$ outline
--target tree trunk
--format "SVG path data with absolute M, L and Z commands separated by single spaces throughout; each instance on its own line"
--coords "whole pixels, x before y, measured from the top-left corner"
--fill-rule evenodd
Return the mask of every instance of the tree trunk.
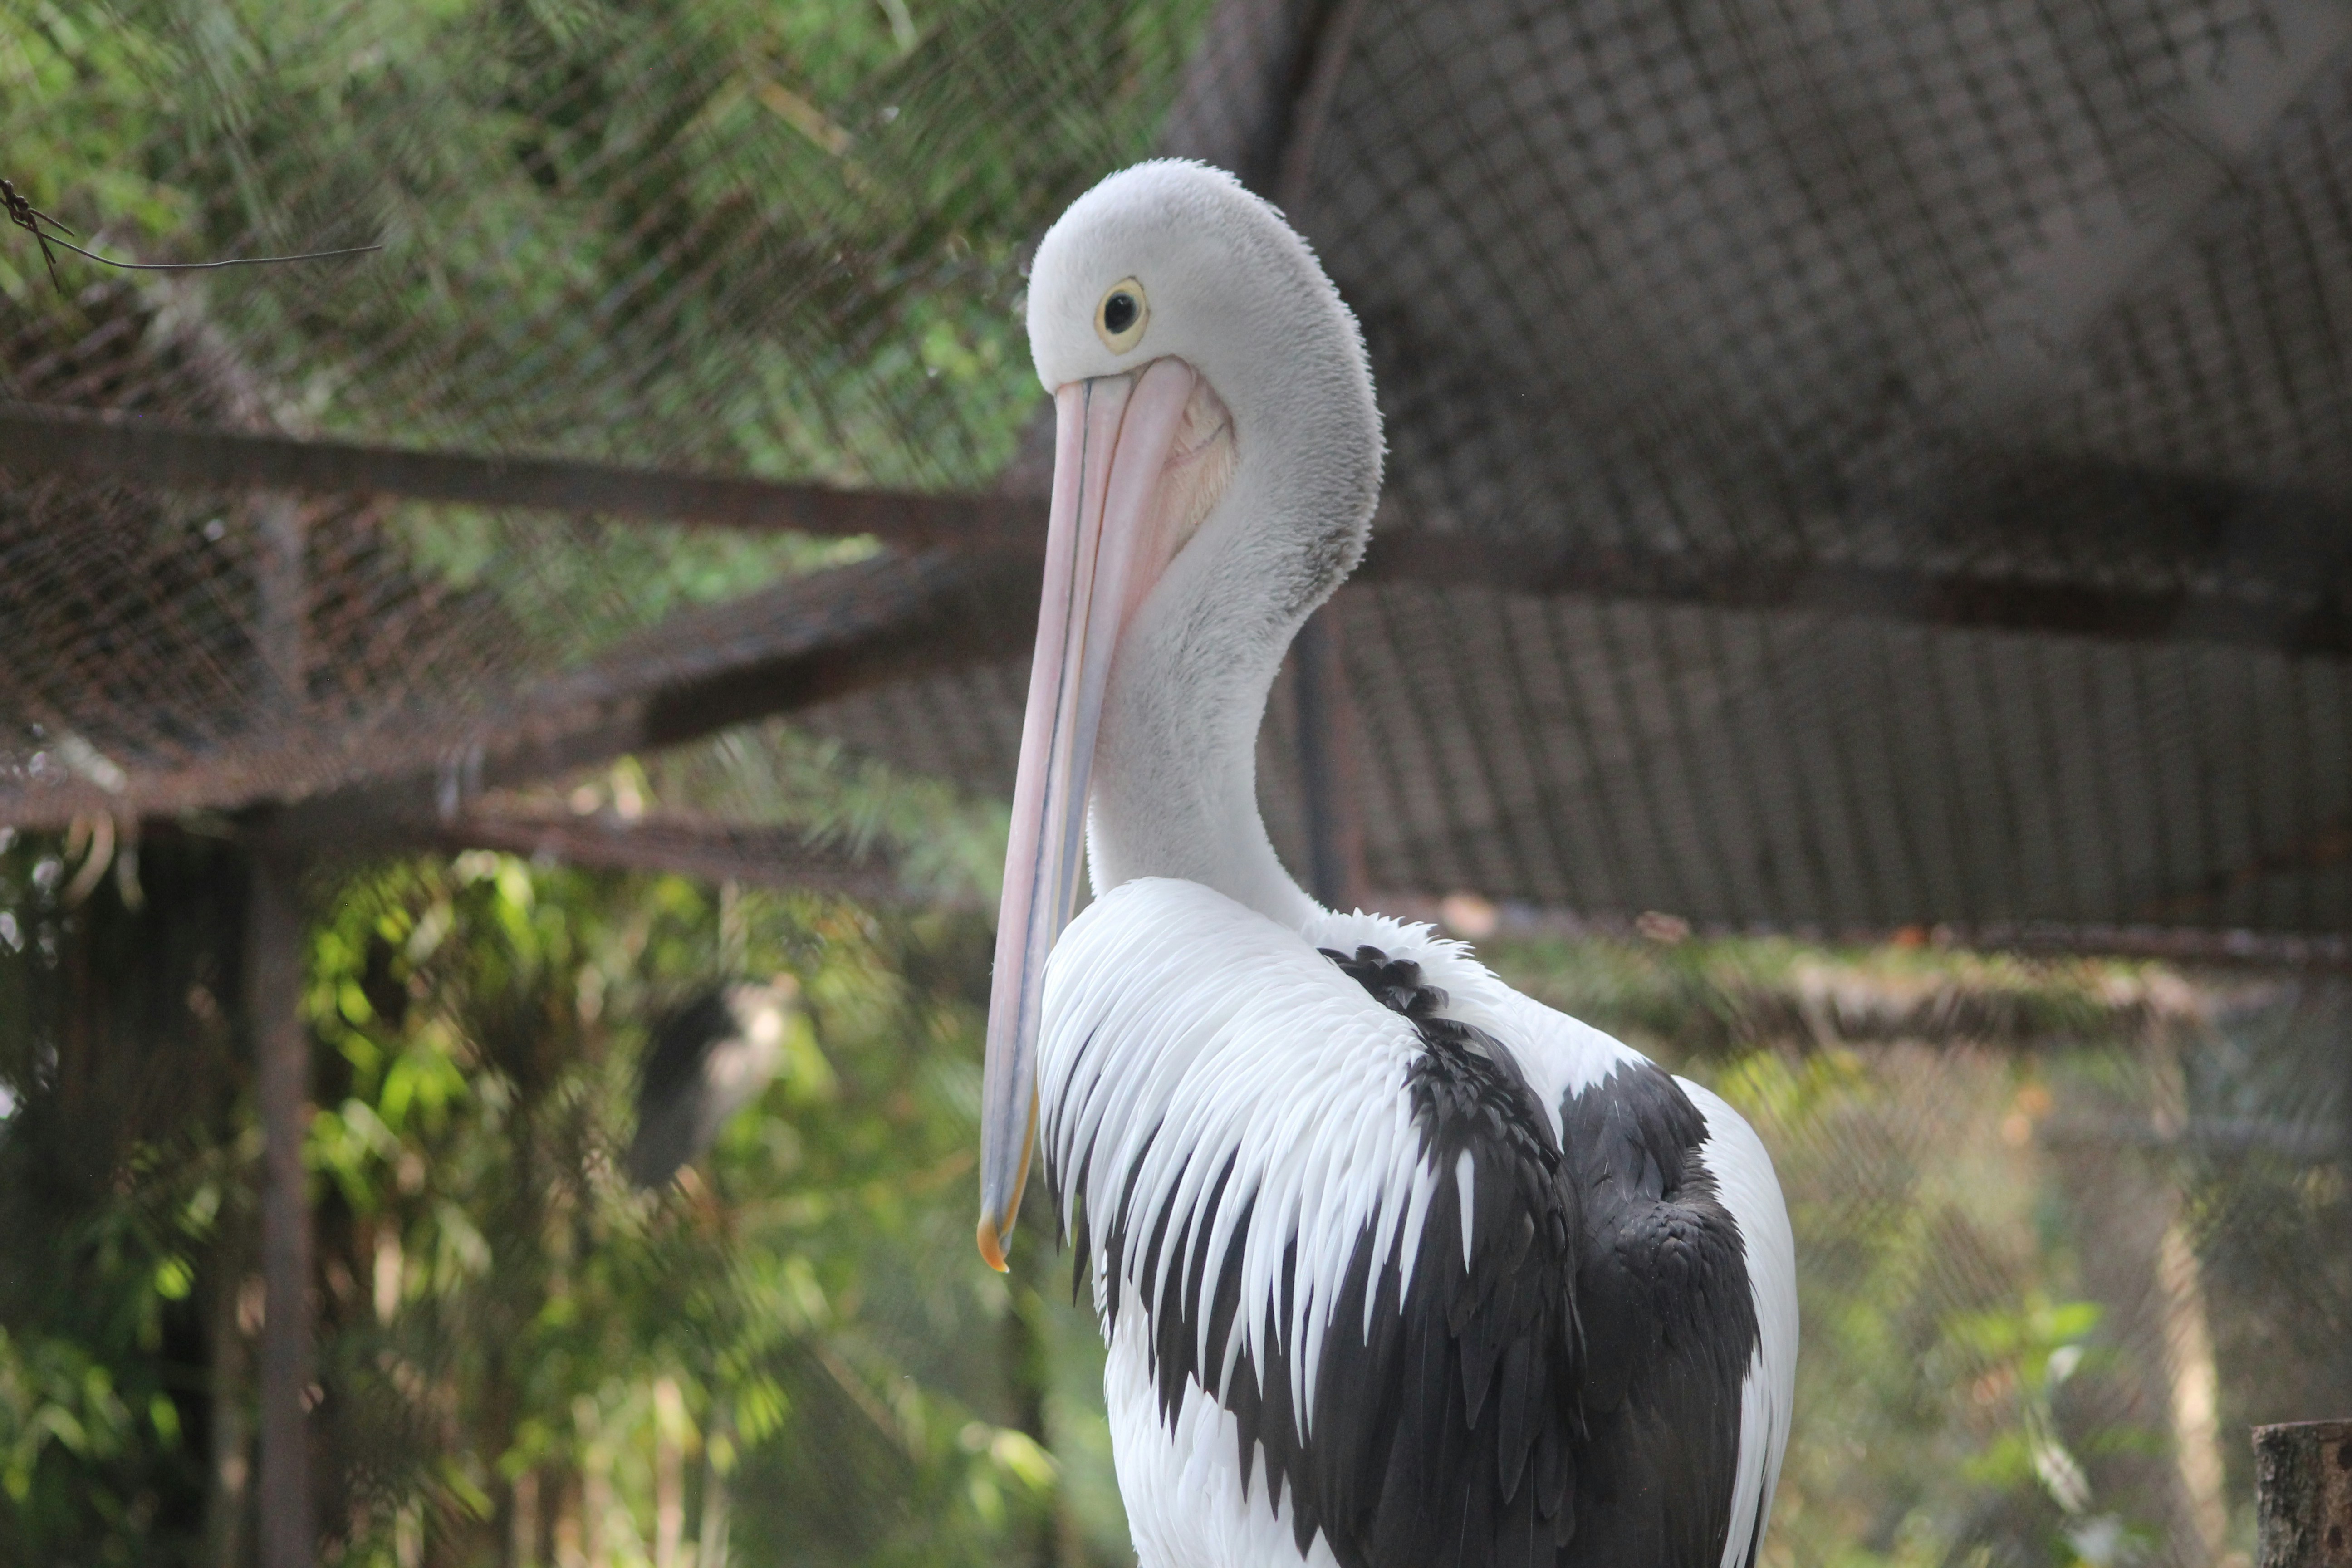
M 2258 1568 L 2352 1568 L 2352 1420 L 2267 1426 L 2253 1432 L 2257 1471 Z

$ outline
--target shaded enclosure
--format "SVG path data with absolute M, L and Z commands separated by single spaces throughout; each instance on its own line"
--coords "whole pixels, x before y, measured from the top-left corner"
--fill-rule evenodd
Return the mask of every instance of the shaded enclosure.
M 1389 483 L 1366 568 L 1303 637 L 1262 733 L 1261 796 L 1278 847 L 1323 897 L 1443 918 L 1525 983 L 1725 1087 L 1783 1161 L 1806 1253 L 1807 1405 L 1772 1551 L 1778 1563 L 2208 1563 L 2252 1545 L 2243 1425 L 2352 1407 L 2346 1198 L 2352 858 L 2352 12 L 2314 0 L 1828 5 L 1299 0 L 404 5 L 64 0 L 0 16 L 0 172 L 109 256 L 187 260 L 383 240 L 363 260 L 136 277 L 0 245 L 0 1024 L 24 1256 L 77 1259 L 48 1297 L 16 1270 L 0 1397 L 21 1525 L 244 1561 L 261 1330 L 251 1016 L 301 1031 L 319 1117 L 281 1108 L 311 1172 L 320 1262 L 279 1277 L 320 1314 L 309 1447 L 323 1537 L 370 1562 L 716 1562 L 744 1487 L 785 1500 L 733 1527 L 779 1561 L 1097 1560 L 1119 1542 L 1081 1320 L 968 1277 L 961 1168 L 991 881 L 1033 627 L 1046 441 L 1018 319 L 1027 247 L 1102 173 L 1158 151 L 1231 166 L 1307 234 L 1365 326 L 1388 425 Z M 616 1185 L 636 1052 L 699 988 L 776 973 L 809 1001 L 809 1040 L 688 1185 L 643 1200 Z M 307 868 L 301 980 L 257 1005 L 244 924 L 256 861 Z M 68 1463 L 118 1467 L 80 1524 L 37 1516 Z M 678 1340 L 633 1290 L 668 1268 L 712 1315 Z M 2215 970 L 1977 958 L 1997 949 L 2149 954 Z M 160 1381 L 97 1396 L 84 1371 L 138 1354 Z M 73 1290 L 145 1304 L 104 1331 L 74 1321 Z M 897 1135 L 936 1184 L 888 1196 Z

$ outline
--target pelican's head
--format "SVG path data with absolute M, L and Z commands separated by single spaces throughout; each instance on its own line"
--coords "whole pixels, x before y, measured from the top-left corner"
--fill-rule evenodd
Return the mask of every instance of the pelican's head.
M 1062 441 L 1056 476 L 1076 478 L 1068 460 L 1115 440 L 1119 468 L 1160 469 L 1150 488 L 1159 515 L 1107 521 L 1161 526 L 1165 536 L 1142 540 L 1141 574 L 1156 581 L 1215 508 L 1237 463 L 1264 474 L 1231 546 L 1281 574 L 1280 593 L 1251 596 L 1294 621 L 1330 594 L 1360 558 L 1380 486 L 1381 436 L 1370 371 L 1354 319 L 1307 246 L 1276 210 L 1221 169 L 1170 159 L 1144 163 L 1108 177 L 1072 205 L 1041 241 L 1031 272 L 1026 321 L 1036 374 L 1056 403 Z M 1171 454 L 1164 458 L 1149 445 L 1180 409 Z
M 1042 240 L 1031 273 L 1026 317 L 1035 370 L 1057 406 L 1057 444 L 1047 559 L 998 934 L 984 1092 L 981 1251 L 997 1268 L 1013 1226 L 1035 1132 L 1035 1054 L 1045 956 L 1075 910 L 1083 867 L 1089 778 L 1114 658 L 1122 644 L 1148 636 L 1160 649 L 1182 645 L 1197 668 L 1220 661 L 1270 668 L 1307 615 L 1331 594 L 1360 558 L 1379 490 L 1381 443 L 1370 375 L 1356 322 L 1308 247 L 1276 211 L 1223 172 L 1194 163 L 1160 160 L 1115 174 L 1074 203 Z

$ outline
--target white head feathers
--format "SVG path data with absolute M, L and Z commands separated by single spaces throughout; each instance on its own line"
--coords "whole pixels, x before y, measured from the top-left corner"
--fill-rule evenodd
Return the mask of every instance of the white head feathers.
M 1357 323 L 1309 247 L 1276 210 L 1223 171 L 1191 161 L 1160 160 L 1111 174 L 1072 205 L 1039 244 L 1029 283 L 1027 322 L 1034 366 L 1048 393 L 1071 382 L 1138 370 L 1160 357 L 1180 357 L 1202 374 L 1231 412 L 1244 469 L 1279 468 L 1253 485 L 1255 534 L 1288 525 L 1293 550 L 1304 546 L 1318 569 L 1299 616 L 1328 595 L 1359 559 L 1379 491 L 1382 437 L 1369 365 Z M 1140 285 L 1145 329 L 1125 352 L 1115 351 L 1097 329 L 1106 293 L 1128 279 Z

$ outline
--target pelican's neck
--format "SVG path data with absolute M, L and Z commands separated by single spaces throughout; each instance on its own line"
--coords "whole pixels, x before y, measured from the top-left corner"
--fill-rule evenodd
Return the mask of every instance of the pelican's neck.
M 1088 855 L 1097 896 L 1138 877 L 1171 877 L 1198 882 L 1296 930 L 1321 911 L 1285 869 L 1272 847 L 1257 805 L 1255 745 L 1279 662 L 1307 612 L 1330 590 L 1310 579 L 1329 567 L 1307 542 L 1320 535 L 1313 497 L 1269 481 L 1245 452 L 1222 500 L 1137 611 L 1119 644 L 1107 689 L 1090 790 Z

